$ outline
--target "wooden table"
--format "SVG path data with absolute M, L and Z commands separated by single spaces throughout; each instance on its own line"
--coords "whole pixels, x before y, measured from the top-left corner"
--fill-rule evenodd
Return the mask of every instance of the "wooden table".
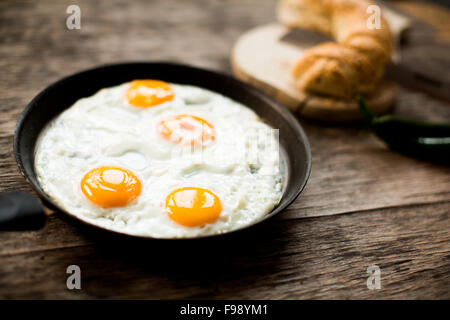
M 361 126 L 325 126 L 301 121 L 310 139 L 313 158 L 312 174 L 305 192 L 278 218 L 255 229 L 230 238 L 198 242 L 123 241 L 77 224 L 60 213 L 51 214 L 44 229 L 37 231 L 0 233 L 0 298 L 241 298 L 264 299 L 347 298 L 365 299 L 380 298 L 450 298 L 450 168 L 412 159 L 389 150 Z M 274 20 L 274 1 L 247 0 L 211 1 L 204 0 L 182 1 L 78 1 L 82 15 L 81 30 L 66 29 L 66 7 L 74 1 L 7 1 L 0 2 L 0 117 L 1 191 L 31 190 L 17 169 L 12 152 L 13 132 L 17 118 L 29 100 L 50 83 L 68 74 L 101 64 L 123 61 L 159 60 L 178 61 L 230 73 L 229 54 L 234 42 L 242 32 L 254 26 Z M 398 2 L 394 5 L 421 19 L 415 21 L 402 59 L 409 65 L 450 80 L 450 46 L 449 11 L 410 1 Z M 450 109 L 421 94 L 400 89 L 395 112 L 435 119 L 450 119 Z M 79 265 L 82 272 L 82 290 L 66 289 L 66 267 L 73 264 Z M 367 269 L 371 264 L 381 267 L 381 290 L 369 290 L 366 285 Z M 307 214 L 321 217 L 303 218 Z

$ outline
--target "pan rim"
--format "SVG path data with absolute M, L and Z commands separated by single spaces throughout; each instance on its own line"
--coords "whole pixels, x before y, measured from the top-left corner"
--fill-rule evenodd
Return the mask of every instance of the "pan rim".
M 219 71 L 178 63 L 162 61 L 133 61 L 129 62 L 114 63 L 102 65 L 77 72 L 64 77 L 52 83 L 39 92 L 26 106 L 19 117 L 14 132 L 13 149 L 16 162 L 22 175 L 37 194 L 45 203 L 46 205 L 56 209 L 84 224 L 98 229 L 112 233 L 133 238 L 160 240 L 189 240 L 206 239 L 233 234 L 250 228 L 263 223 L 280 213 L 293 203 L 303 191 L 310 176 L 312 164 L 310 146 L 309 141 L 301 125 L 291 112 L 286 108 L 260 90 L 234 77 Z M 173 68 L 181 68 L 193 71 L 207 73 L 213 75 L 218 76 L 224 80 L 233 82 L 264 102 L 277 112 L 290 126 L 298 135 L 297 137 L 304 146 L 306 158 L 302 160 L 306 163 L 305 173 L 293 194 L 292 193 L 284 204 L 275 206 L 271 211 L 261 218 L 249 224 L 233 230 L 222 233 L 182 238 L 158 237 L 127 233 L 101 226 L 85 220 L 72 213 L 58 205 L 48 194 L 44 192 L 38 183 L 36 184 L 29 178 L 30 174 L 25 167 L 21 151 L 21 139 L 22 133 L 25 127 L 25 122 L 30 116 L 31 111 L 35 108 L 36 103 L 56 87 L 74 78 L 103 69 L 118 67 L 135 66 L 138 65 L 157 65 L 161 67 L 165 66 Z

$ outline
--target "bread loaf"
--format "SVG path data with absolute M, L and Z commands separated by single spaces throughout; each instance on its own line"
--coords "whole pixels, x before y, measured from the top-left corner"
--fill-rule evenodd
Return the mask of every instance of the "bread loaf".
M 367 8 L 375 3 L 365 0 L 280 0 L 277 10 L 277 15 L 280 22 L 289 27 L 297 27 L 311 29 L 331 36 L 336 41 L 321 44 L 308 50 L 304 54 L 294 66 L 292 72 L 296 87 L 300 90 L 310 93 L 338 98 L 344 100 L 352 100 L 357 93 L 371 93 L 376 89 L 392 50 L 392 38 L 388 23 L 381 15 L 380 20 L 380 28 L 369 28 L 367 22 L 371 14 L 367 12 Z

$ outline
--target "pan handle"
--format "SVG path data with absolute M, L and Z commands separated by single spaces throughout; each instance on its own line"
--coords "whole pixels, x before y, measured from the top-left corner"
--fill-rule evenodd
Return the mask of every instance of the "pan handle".
M 41 228 L 45 225 L 46 217 L 43 206 L 39 199 L 28 193 L 24 192 L 8 192 L 6 193 L 0 193 L 0 230 L 36 230 Z

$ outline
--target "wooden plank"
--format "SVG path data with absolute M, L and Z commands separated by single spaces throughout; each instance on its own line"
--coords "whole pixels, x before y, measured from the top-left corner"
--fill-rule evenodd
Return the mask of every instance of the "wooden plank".
M 155 241 L 146 242 L 126 241 L 110 238 L 95 244 L 12 254 L 1 254 L 0 275 L 0 298 L 211 298 L 261 299 L 336 298 L 382 298 L 427 298 L 450 299 L 450 242 L 450 202 L 437 205 L 410 206 L 406 208 L 381 210 L 355 214 L 268 223 L 255 230 L 217 241 L 167 243 Z M 82 289 L 77 291 L 66 290 L 66 267 L 72 264 L 80 265 L 82 277 Z M 381 268 L 381 290 L 367 290 L 367 267 L 374 264 Z
M 1 30 L 0 37 L 7 45 L 0 48 L 0 65 L 5 74 L 0 89 L 2 116 L 0 130 L 0 152 L 3 159 L 0 167 L 2 178 L 1 190 L 30 190 L 18 172 L 12 153 L 11 143 L 14 126 L 22 108 L 38 91 L 51 82 L 67 74 L 100 64 L 123 60 L 173 59 L 229 71 L 228 55 L 234 42 L 239 34 L 251 26 L 273 20 L 273 2 L 256 5 L 255 1 L 246 1 L 239 10 L 231 3 L 197 0 L 198 6 L 205 9 L 200 11 L 191 3 L 177 3 L 176 11 L 169 2 L 152 3 L 141 2 L 135 6 L 120 7 L 121 15 L 115 15 L 119 3 L 109 5 L 107 9 L 85 1 L 80 2 L 84 23 L 81 30 L 68 31 L 64 25 L 65 7 L 60 2 L 48 0 L 37 6 L 3 2 L 2 19 L 11 26 Z M 450 188 L 449 169 L 419 162 L 385 150 L 366 130 L 358 128 L 326 127 L 304 123 L 311 142 L 313 157 L 313 172 L 305 193 L 288 211 L 284 218 L 327 215 L 352 211 L 446 200 L 449 196 Z M 408 95 L 406 91 L 399 99 L 400 106 L 408 104 L 408 113 L 415 112 L 422 113 L 424 98 Z M 434 67 L 445 66 L 450 70 L 450 59 L 442 51 L 440 64 Z M 140 15 L 147 9 L 155 13 L 150 20 Z M 426 102 L 429 109 L 445 109 L 434 102 Z M 220 18 L 214 14 L 203 14 L 202 12 L 221 12 Z M 120 20 L 127 23 L 127 31 L 123 31 Z M 227 28 L 218 30 L 218 26 L 226 23 Z M 443 115 L 450 118 L 450 112 L 442 111 Z M 425 53 L 419 58 L 427 59 Z M 184 22 L 178 21 L 182 15 Z M 163 13 L 170 10 L 170 15 Z

